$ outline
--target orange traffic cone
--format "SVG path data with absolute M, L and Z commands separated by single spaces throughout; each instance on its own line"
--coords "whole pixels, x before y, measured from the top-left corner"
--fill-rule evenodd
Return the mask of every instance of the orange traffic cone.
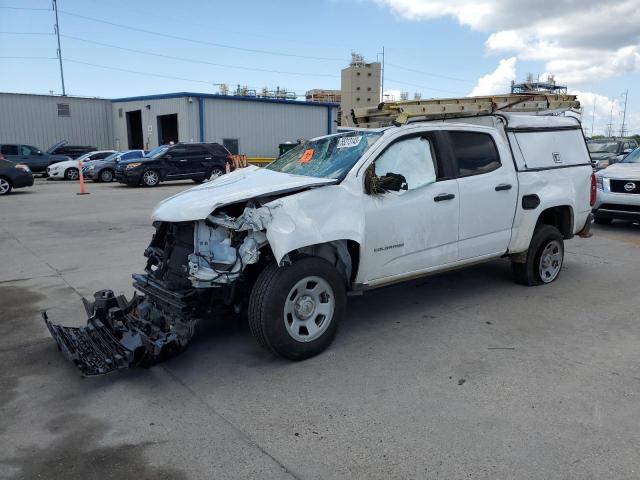
M 85 192 L 85 186 L 83 172 L 83 162 L 81 161 L 79 162 L 78 163 L 79 172 L 80 192 L 76 193 L 78 195 L 86 195 L 90 194 L 89 192 Z

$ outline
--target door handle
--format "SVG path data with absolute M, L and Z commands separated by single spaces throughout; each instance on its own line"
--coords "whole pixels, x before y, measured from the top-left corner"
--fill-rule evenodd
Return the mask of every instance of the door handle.
M 500 184 L 495 187 L 495 191 L 504 191 L 509 190 L 513 187 L 512 186 L 511 184 Z
M 210 160 L 213 158 L 211 157 L 205 157 L 205 160 Z
M 434 201 L 437 202 L 443 201 L 450 200 L 455 198 L 455 195 L 451 193 L 442 193 L 444 194 L 440 194 L 435 197 L 434 196 Z
M 187 159 L 181 159 L 180 162 L 187 162 Z

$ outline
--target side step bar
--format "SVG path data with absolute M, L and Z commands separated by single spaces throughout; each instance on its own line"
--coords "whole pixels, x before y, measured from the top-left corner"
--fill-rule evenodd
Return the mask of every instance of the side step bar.
M 134 295 L 130 302 L 123 296 L 115 296 L 112 290 L 102 290 L 95 293 L 93 302 L 82 299 L 89 318 L 85 327 L 66 327 L 51 323 L 46 312 L 41 313 L 45 323 L 63 355 L 72 362 L 87 376 L 106 374 L 115 370 L 140 366 L 149 367 L 184 350 L 193 335 L 196 321 L 186 301 L 190 295 L 167 291 L 143 275 L 134 275 L 134 286 L 144 292 L 145 296 Z

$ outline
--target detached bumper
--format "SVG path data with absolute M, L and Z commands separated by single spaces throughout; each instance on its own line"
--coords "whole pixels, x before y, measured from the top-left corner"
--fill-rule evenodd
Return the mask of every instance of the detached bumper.
M 111 290 L 102 290 L 95 293 L 93 302 L 82 299 L 89 318 L 85 327 L 68 327 L 52 324 L 45 311 L 42 315 L 45 323 L 63 355 L 78 367 L 85 376 L 106 374 L 115 370 L 139 366 L 149 367 L 184 350 L 192 337 L 196 321 L 189 306 L 189 294 L 170 292 L 151 281 L 144 275 L 134 275 L 134 286 L 145 294 L 145 296 L 136 295 L 128 302 L 124 296 L 116 297 Z

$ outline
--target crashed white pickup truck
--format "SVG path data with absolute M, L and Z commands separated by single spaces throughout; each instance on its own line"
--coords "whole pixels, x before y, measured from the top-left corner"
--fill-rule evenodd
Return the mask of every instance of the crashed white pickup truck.
M 128 301 L 107 290 L 96 293 L 94 302 L 86 302 L 90 325 L 80 330 L 46 323 L 63 352 L 89 376 L 135 365 L 149 365 L 183 349 L 191 338 L 195 322 L 220 314 L 220 304 L 247 316 L 251 330 L 258 342 L 274 353 L 296 361 L 321 353 L 331 342 L 345 313 L 347 296 L 402 281 L 503 257 L 511 260 L 515 281 L 527 285 L 549 284 L 559 276 L 564 261 L 564 240 L 589 234 L 596 185 L 580 123 L 572 117 L 496 114 L 445 121 L 418 122 L 384 128 L 359 130 L 316 138 L 295 147 L 264 168 L 248 166 L 162 201 L 151 215 L 156 232 L 144 255 L 148 258 L 145 274 L 134 275 L 134 287 L 144 295 Z

